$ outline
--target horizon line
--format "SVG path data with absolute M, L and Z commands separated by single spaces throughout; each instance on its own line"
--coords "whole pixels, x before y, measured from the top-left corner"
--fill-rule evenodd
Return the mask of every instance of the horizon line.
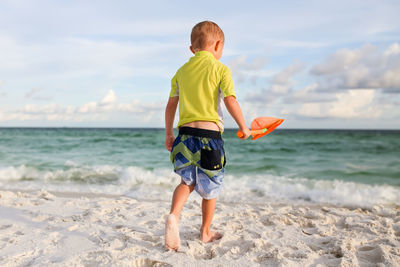
M 101 126 L 98 127 L 94 126 L 84 126 L 86 127 L 80 126 L 0 126 L 0 129 L 154 129 L 158 130 L 165 129 L 164 127 L 121 127 Z M 377 130 L 386 131 L 400 131 L 400 128 L 383 128 L 385 129 L 379 128 L 279 128 L 278 130 L 348 130 L 379 131 Z M 239 128 L 233 128 L 228 127 L 223 130 L 236 130 Z M 175 126 L 173 130 L 178 130 Z

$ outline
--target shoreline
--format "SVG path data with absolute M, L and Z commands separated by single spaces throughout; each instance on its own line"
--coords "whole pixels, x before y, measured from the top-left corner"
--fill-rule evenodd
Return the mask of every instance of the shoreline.
M 42 190 L 4 190 L 0 189 L 0 266 L 31 265 L 61 266 L 110 265 L 117 266 L 181 266 L 228 265 L 235 266 L 280 265 L 284 266 L 313 265 L 335 266 L 340 265 L 397 265 L 400 261 L 400 208 L 388 208 L 381 206 L 375 206 L 370 210 L 358 208 L 353 210 L 343 207 L 310 203 L 248 203 L 218 202 L 212 228 L 223 233 L 223 239 L 204 245 L 198 238 L 201 221 L 201 201 L 195 198 L 189 198 L 182 213 L 180 229 L 181 237 L 181 247 L 178 252 L 167 252 L 164 247 L 164 220 L 169 211 L 169 201 L 136 199 L 121 195 L 62 192 L 50 192 Z
M 310 207 L 319 208 L 323 207 L 338 208 L 342 208 L 347 209 L 351 211 L 356 210 L 367 211 L 371 212 L 375 207 L 379 207 L 389 209 L 395 209 L 400 211 L 400 205 L 394 204 L 377 204 L 372 207 L 363 207 L 356 205 L 336 204 L 325 202 L 318 202 L 308 201 L 303 199 L 293 200 L 279 200 L 275 202 L 270 201 L 256 202 L 230 201 L 222 200 L 218 199 L 217 202 L 228 206 L 234 206 L 240 204 L 244 204 L 252 206 L 264 205 L 267 204 L 278 208 L 281 207 L 290 205 L 298 207 Z M 42 190 L 34 189 L 22 189 L 8 188 L 0 187 L 0 192 L 10 191 L 16 194 L 20 193 L 33 194 L 38 194 L 42 192 L 45 194 L 50 194 L 62 198 L 86 198 L 90 199 L 97 198 L 107 198 L 111 199 L 120 198 L 127 198 L 135 200 L 139 202 L 141 201 L 146 202 L 169 202 L 169 200 L 161 199 L 139 198 L 133 197 L 128 195 L 120 194 L 99 193 L 89 192 L 61 191 L 41 189 Z M 199 198 L 194 191 L 190 196 L 196 195 L 197 198 Z M 189 199 L 191 198 L 189 195 Z

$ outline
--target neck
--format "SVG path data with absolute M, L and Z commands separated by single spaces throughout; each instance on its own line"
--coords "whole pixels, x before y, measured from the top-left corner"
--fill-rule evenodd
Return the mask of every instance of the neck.
M 216 58 L 217 58 L 216 55 L 215 51 L 213 49 L 209 48 L 204 48 L 206 49 L 200 49 L 193 51 L 196 53 L 197 52 L 206 51 L 210 53 Z

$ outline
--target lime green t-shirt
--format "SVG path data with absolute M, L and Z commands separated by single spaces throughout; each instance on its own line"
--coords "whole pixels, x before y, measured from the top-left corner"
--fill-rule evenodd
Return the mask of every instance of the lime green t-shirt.
M 170 97 L 179 96 L 179 117 L 178 128 L 183 124 L 195 121 L 209 121 L 217 123 L 222 133 L 223 125 L 222 106 L 223 98 L 229 96 L 235 96 L 233 81 L 229 68 L 223 64 L 218 60 L 214 58 L 213 54 L 207 51 L 199 51 L 185 64 L 177 71 L 171 82 L 171 88 Z

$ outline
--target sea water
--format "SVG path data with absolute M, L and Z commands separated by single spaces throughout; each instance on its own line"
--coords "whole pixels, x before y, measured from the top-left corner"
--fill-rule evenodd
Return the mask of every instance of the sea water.
M 300 201 L 368 207 L 376 204 L 393 205 L 400 205 L 400 131 L 366 130 L 308 130 L 278 129 L 266 136 L 255 141 L 237 139 L 235 130 L 227 129 L 223 135 L 227 160 L 223 189 L 219 199 L 223 201 L 257 203 L 272 201 Z M 24 190 L 28 189 L 72 192 L 120 194 L 132 197 L 159 200 L 169 200 L 173 190 L 180 180 L 179 176 L 173 173 L 169 153 L 164 146 L 164 129 L 82 128 L 0 128 L 0 189 Z

